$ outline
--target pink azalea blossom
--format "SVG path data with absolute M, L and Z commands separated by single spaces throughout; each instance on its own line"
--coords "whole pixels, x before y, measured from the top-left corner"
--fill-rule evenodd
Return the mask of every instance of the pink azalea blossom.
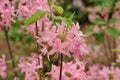
M 5 71 L 6 71 L 7 66 L 6 65 L 5 59 L 5 55 L 2 55 L 2 58 L 0 58 L 0 75 L 3 79 L 4 78 L 7 76 Z
M 70 57 L 70 53 L 71 53 L 75 56 L 73 57 L 78 57 L 78 58 L 82 56 L 86 50 L 85 48 L 86 48 L 85 42 L 83 36 L 84 36 L 82 32 L 80 31 L 80 27 L 78 23 L 77 24 L 73 24 L 71 29 L 70 27 L 70 29 L 66 28 L 67 24 L 63 22 L 61 24 L 57 23 L 55 26 L 52 22 L 49 21 L 49 15 L 46 15 L 46 16 L 42 18 L 43 19 L 37 21 L 38 33 L 38 35 L 36 35 L 36 26 L 35 24 L 29 25 L 31 26 L 27 28 L 28 33 L 29 32 L 32 33 L 33 37 L 37 37 L 38 39 L 38 41 L 37 41 L 42 48 L 41 47 L 41 51 L 43 54 L 52 55 L 56 53 L 60 53 L 61 55 L 61 53 Z M 18 14 L 20 14 L 26 18 L 30 17 L 30 16 L 38 10 L 49 11 L 48 3 L 47 0 L 33 0 L 35 1 L 29 0 L 31 1 L 25 0 L 26 1 L 21 0 L 19 4 L 19 7 Z
M 50 12 L 50 8 L 48 4 L 47 0 L 20 0 L 18 6 L 18 8 L 17 13 L 19 17 L 24 17 L 26 19 L 33 15 L 36 11 L 41 10 L 42 11 L 46 11 Z M 42 27 L 44 23 L 44 28 L 51 25 L 51 23 L 48 18 L 48 14 L 46 15 L 44 15 L 46 16 L 41 19 L 37 21 L 38 32 L 40 32 L 42 28 Z M 36 26 L 37 25 L 33 24 L 31 25 L 27 28 L 27 32 L 32 34 L 33 37 L 36 37 Z
M 20 78 L 16 77 L 15 76 L 14 80 L 20 80 Z
M 62 75 L 62 80 L 86 80 L 86 73 L 84 71 L 85 67 L 84 69 L 85 65 L 84 67 L 84 63 L 83 63 L 79 61 L 79 62 L 74 63 L 72 62 L 64 63 L 63 61 Z M 58 66 L 52 65 L 52 69 L 50 73 L 49 74 L 51 75 L 51 79 L 54 80 L 59 80 L 59 71 L 60 67 Z
M 30 16 L 38 10 L 46 11 L 50 11 L 50 8 L 49 8 L 47 0 L 20 0 L 19 3 L 18 8 L 18 12 L 17 12 L 19 16 L 24 16 L 26 18 L 30 17 Z
M 63 49 L 65 48 L 64 43 L 63 44 L 59 38 L 58 38 L 56 39 L 50 43 L 50 46 L 52 46 L 52 48 L 48 53 L 48 54 L 53 55 L 54 53 L 58 53 L 68 55 L 70 54 L 66 54 L 65 50 Z
M 32 56 L 30 57 L 23 57 L 20 59 L 18 67 L 22 70 L 20 71 L 25 74 L 25 80 L 39 80 L 39 76 L 37 72 L 38 69 L 42 68 L 42 57 L 41 56 L 36 54 L 32 54 Z
M 6 28 L 7 29 L 11 27 L 11 23 L 13 20 L 12 16 L 14 15 L 14 7 L 12 7 L 9 1 L 10 0 L 2 0 L 4 1 L 0 1 L 0 15 L 1 13 L 0 17 L 3 19 L 0 21 L 0 28 Z
M 67 25 L 63 22 L 60 24 L 56 23 L 58 24 L 56 26 L 52 26 L 51 28 L 46 27 L 44 30 L 45 31 L 42 31 L 39 33 L 40 37 L 39 36 L 38 41 L 39 45 L 43 47 L 42 49 L 41 49 L 43 53 L 48 55 L 52 55 L 56 53 L 60 53 L 61 55 L 61 53 L 68 56 L 69 57 L 70 57 L 70 53 L 72 53 L 74 57 L 78 57 L 78 58 L 82 56 L 85 52 L 86 50 L 86 46 L 85 41 L 83 37 L 84 36 L 82 32 L 79 30 L 80 28 L 78 24 L 75 25 L 74 23 L 73 26 L 71 29 L 67 29 L 66 26 Z M 50 47 L 51 49 L 48 52 L 48 50 Z
M 119 62 L 120 62 L 120 55 L 118 55 L 118 57 L 116 61 Z
M 80 29 L 79 24 L 75 24 L 77 25 L 73 24 L 73 26 L 71 30 L 69 30 L 66 36 L 66 40 L 67 38 L 66 42 L 68 42 L 69 51 L 72 52 L 75 57 L 81 57 L 87 50 L 86 51 L 86 46 L 85 41 L 83 37 L 84 37 L 83 33 L 78 29 Z
M 88 72 L 87 70 L 87 80 L 119 80 L 120 78 L 120 74 L 119 76 L 120 70 L 120 69 L 116 67 L 112 66 L 109 67 L 97 65 L 94 65 L 90 67 L 89 70 Z

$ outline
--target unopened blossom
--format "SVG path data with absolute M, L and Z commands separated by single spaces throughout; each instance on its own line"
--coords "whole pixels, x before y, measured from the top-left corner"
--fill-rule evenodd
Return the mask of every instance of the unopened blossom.
M 6 73 L 6 68 L 7 68 L 5 59 L 5 55 L 2 55 L 2 58 L 0 58 L 0 75 L 3 79 L 4 78 L 7 76 Z
M 22 57 L 19 61 L 19 65 L 18 66 L 21 70 L 21 72 L 25 74 L 25 80 L 39 80 L 39 76 L 37 70 L 38 72 L 38 69 L 42 68 L 42 57 L 41 56 L 36 54 L 32 54 L 32 56 L 30 57 Z
M 76 63 L 70 62 L 67 63 L 63 62 L 62 75 L 62 80 L 86 80 L 86 73 L 84 71 L 85 67 L 84 69 L 85 66 L 84 63 L 80 62 L 77 63 L 76 61 Z M 60 66 L 52 65 L 52 69 L 50 73 L 48 74 L 51 75 L 51 80 L 59 80 L 59 76 L 60 72 L 59 73 Z

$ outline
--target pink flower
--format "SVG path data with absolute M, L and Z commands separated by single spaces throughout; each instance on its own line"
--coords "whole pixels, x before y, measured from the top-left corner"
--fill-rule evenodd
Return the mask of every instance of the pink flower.
M 15 76 L 14 80 L 20 80 L 20 78 L 16 77 Z
M 66 32 L 66 28 L 67 24 L 64 22 L 60 23 L 62 24 L 56 23 L 58 30 L 57 28 L 57 33 L 60 37 L 61 36 Z
M 120 55 L 118 55 L 118 57 L 116 61 L 119 62 L 120 62 Z
M 72 62 L 65 63 L 63 62 L 62 76 L 62 80 L 86 80 L 86 75 L 84 71 L 84 66 L 85 68 L 84 64 L 85 63 L 83 63 L 79 61 L 79 62 L 74 63 Z M 51 75 L 51 79 L 54 80 L 59 80 L 59 73 L 60 75 L 59 71 L 60 67 L 58 66 L 52 65 L 52 69 L 50 73 L 49 74 Z
M 86 73 L 87 75 L 87 79 L 90 80 L 97 80 L 98 75 L 98 71 L 99 71 L 101 66 L 98 64 L 94 64 L 94 65 L 89 67 L 89 69 Z
M 39 37 L 37 43 L 38 41 L 39 45 L 43 47 L 42 49 L 41 49 L 43 54 L 47 54 L 48 53 L 48 49 L 51 45 L 49 44 L 56 38 L 57 34 L 55 33 L 56 29 L 56 27 L 54 25 L 51 30 L 49 28 L 45 28 L 44 31 L 39 32 L 39 35 L 42 37 Z
M 6 72 L 5 72 L 7 67 L 6 64 L 5 59 L 5 55 L 2 55 L 2 58 L 0 58 L 0 75 L 3 79 L 4 78 L 6 77 Z
M 94 65 L 88 69 L 90 70 L 88 71 L 87 72 L 87 80 L 119 80 L 120 78 L 119 72 L 120 74 L 120 69 L 116 67 L 112 66 L 108 67 L 104 66 Z
M 6 28 L 7 29 L 11 27 L 11 23 L 13 20 L 12 16 L 14 15 L 14 6 L 13 8 L 8 0 L 4 0 L 0 2 L 0 15 L 1 13 L 0 17 L 3 19 L 0 21 L 0 28 L 3 29 L 1 28 Z
M 70 56 L 69 51 L 67 54 L 65 50 L 66 46 L 66 43 L 62 42 L 60 42 L 62 41 L 58 38 L 54 39 L 49 45 L 53 47 L 52 48 L 48 53 L 48 55 L 52 55 L 56 53 L 67 55 L 69 58 Z
M 38 10 L 46 11 L 50 11 L 50 10 L 47 0 L 20 0 L 19 3 L 18 8 L 18 12 L 17 12 L 19 16 L 24 16 L 26 18 L 30 17 L 30 16 Z
M 51 27 L 47 27 L 43 30 L 45 31 L 40 31 L 39 34 L 40 38 L 39 36 L 37 43 L 38 42 L 41 47 L 42 45 L 42 49 L 41 50 L 43 54 L 52 55 L 57 53 L 66 55 L 69 57 L 70 57 L 70 53 L 72 53 L 74 57 L 80 58 L 78 57 L 80 57 L 84 54 L 86 50 L 86 46 L 85 41 L 83 37 L 84 36 L 82 32 L 78 29 L 80 29 L 79 24 L 73 24 L 73 27 L 69 29 L 70 28 L 66 28 L 66 24 L 63 22 L 60 24 L 57 23 L 55 27 L 54 25 Z
M 86 50 L 86 46 L 85 41 L 83 37 L 84 36 L 83 33 L 78 29 L 80 29 L 79 24 L 75 24 L 77 25 L 73 24 L 73 26 L 67 33 L 66 38 L 67 40 L 66 41 L 68 44 L 67 48 L 68 47 L 69 47 L 69 51 L 72 52 L 75 57 L 80 57 L 84 54 Z
M 22 70 L 20 71 L 25 74 L 25 80 L 39 80 L 39 76 L 37 72 L 38 70 L 38 69 L 42 68 L 42 57 L 41 56 L 36 54 L 32 54 L 32 56 L 30 57 L 26 57 L 25 59 L 25 57 L 20 59 L 18 67 Z
M 35 12 L 39 10 L 44 11 L 48 11 L 49 13 L 50 9 L 50 8 L 48 4 L 47 0 L 20 0 L 18 6 L 18 8 L 17 13 L 19 17 L 24 17 L 26 19 L 33 15 Z M 47 14 L 46 13 L 45 17 L 44 17 L 41 19 L 37 21 L 38 32 L 40 32 L 42 28 L 42 27 L 44 23 L 44 28 L 50 26 L 51 24 L 51 23 L 48 18 L 49 15 Z M 28 27 L 27 28 L 27 32 L 32 34 L 33 37 L 36 37 L 36 26 L 37 25 L 33 24 Z

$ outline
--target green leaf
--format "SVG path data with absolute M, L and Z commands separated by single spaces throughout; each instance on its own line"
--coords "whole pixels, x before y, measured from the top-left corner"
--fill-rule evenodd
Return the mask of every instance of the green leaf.
M 72 24 L 72 20 L 73 19 L 64 17 L 58 16 L 56 16 L 55 19 L 60 20 L 66 23 L 67 23 L 67 28 L 71 28 Z
M 68 18 L 71 20 L 72 20 L 75 14 L 75 12 Z
M 94 26 L 88 26 L 85 32 L 85 34 L 87 34 L 92 33 Z
M 51 7 L 54 3 L 54 1 L 52 0 L 48 0 L 49 7 L 50 5 Z
M 116 0 L 103 0 L 102 5 L 103 8 L 109 7 L 113 6 L 113 5 L 115 1 Z
M 99 26 L 103 25 L 106 25 L 108 23 L 106 22 L 101 19 L 97 19 L 90 21 L 94 24 L 101 25 Z
M 60 14 L 60 15 L 63 14 L 64 11 L 62 7 L 58 6 L 53 6 L 53 8 L 56 12 Z
M 51 70 L 52 66 L 52 61 L 48 59 L 48 66 L 47 64 L 48 70 Z
M 99 44 L 103 42 L 104 40 L 104 33 L 99 33 L 101 34 L 95 33 L 93 33 L 93 37 L 94 36 L 96 40 L 96 44 Z
M 117 20 L 115 18 L 111 18 L 110 20 L 109 18 L 109 23 L 115 23 Z
M 120 67 L 120 62 L 118 62 L 113 65 L 116 67 Z
M 120 36 L 120 32 L 118 32 L 115 28 L 111 27 L 109 27 L 105 30 L 114 38 L 118 38 L 116 37 Z
M 112 49 L 113 52 L 120 52 L 120 49 Z
M 26 20 L 24 24 L 27 26 L 28 26 L 34 23 L 38 20 L 45 16 L 46 12 L 47 11 L 41 11 L 39 10 L 36 12 L 30 17 Z

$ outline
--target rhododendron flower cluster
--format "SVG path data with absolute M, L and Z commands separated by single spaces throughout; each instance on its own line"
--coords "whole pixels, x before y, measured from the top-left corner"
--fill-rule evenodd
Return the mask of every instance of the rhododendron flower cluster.
M 85 67 L 84 63 L 79 61 L 80 62 L 74 62 L 76 63 L 70 62 L 67 63 L 63 62 L 63 68 L 62 71 L 63 69 L 62 74 L 62 80 L 86 80 L 86 73 L 84 72 L 85 68 Z M 60 66 L 52 65 L 52 69 L 50 73 L 47 74 L 51 75 L 51 79 L 54 80 L 58 80 L 59 76 L 59 72 Z
M 23 17 L 27 18 L 31 16 L 33 14 L 38 10 L 46 11 L 50 11 L 50 6 L 49 8 L 47 0 L 20 0 L 19 3 L 18 8 L 18 12 L 17 12 L 19 16 L 23 16 Z
M 85 51 L 86 46 L 84 38 L 83 38 L 84 36 L 82 32 L 80 30 L 79 24 L 73 24 L 72 28 L 65 28 L 67 27 L 67 23 L 66 25 L 63 21 L 61 24 L 57 23 L 56 26 L 49 27 L 45 27 L 44 30 L 45 31 L 42 31 L 39 33 L 40 37 L 38 38 L 38 42 L 43 48 L 41 50 L 43 54 L 52 55 L 55 53 L 60 53 L 61 55 L 61 53 L 68 56 L 69 57 L 70 57 L 70 53 L 72 53 L 74 57 L 81 57 L 86 50 Z
M 6 67 L 5 55 L 2 55 L 2 58 L 0 58 L 0 75 L 3 79 L 4 78 L 7 76 L 6 73 L 7 65 Z
M 120 70 L 120 68 L 113 66 L 115 65 L 108 66 L 110 67 L 98 64 L 93 64 L 93 65 L 88 68 L 90 69 L 86 72 L 87 78 L 87 80 L 119 80 L 120 78 L 120 74 L 119 76 Z M 119 55 L 116 61 L 119 63 L 120 61 L 119 61 L 120 59 Z
M 74 17 L 72 16 L 76 15 L 76 13 L 69 15 L 71 16 L 65 17 L 67 15 L 63 13 L 67 11 L 68 10 L 64 10 L 61 6 L 56 6 L 54 0 L 18 0 L 14 1 L 10 0 L 0 0 L 0 30 L 3 30 L 5 34 L 5 37 L 10 57 L 10 61 L 8 56 L 7 58 L 8 68 L 8 70 L 11 65 L 12 64 L 12 69 L 7 71 L 6 73 L 7 66 L 6 63 L 6 57 L 4 54 L 0 59 L 0 79 L 5 79 L 12 78 L 9 80 L 120 80 L 120 56 L 118 52 L 113 52 L 116 51 L 120 51 L 115 49 L 115 48 L 119 48 L 120 32 L 115 29 L 119 29 L 120 14 L 120 9 L 118 5 L 120 4 L 119 1 L 116 0 L 114 7 L 116 11 L 115 12 L 110 11 L 110 6 L 107 10 L 101 7 L 92 6 L 91 8 L 85 6 L 83 0 L 77 1 L 79 0 L 73 0 L 73 6 L 76 8 L 80 8 L 82 13 L 86 8 L 84 15 L 88 14 L 87 15 L 88 21 L 87 27 L 91 23 L 92 27 L 90 25 L 90 34 L 85 34 L 80 30 L 80 26 L 78 22 L 75 23 L 71 21 Z M 24 56 L 21 52 L 16 55 L 14 53 L 14 48 L 12 49 L 13 45 L 11 48 L 11 42 L 8 40 L 10 39 L 16 42 L 18 41 L 22 43 L 23 44 L 26 42 L 28 49 L 29 47 L 27 43 L 30 39 L 31 52 L 31 56 Z M 24 40 L 23 34 L 18 34 L 16 32 L 20 30 L 22 32 L 23 31 L 19 29 L 23 25 L 25 29 L 27 34 L 26 34 L 28 40 Z M 11 37 L 14 32 L 14 27 L 15 29 L 16 38 Z M 9 74 L 9 71 L 15 75 L 6 75 Z M 114 19 L 110 18 L 114 18 L 118 20 L 116 23 Z M 13 33 L 9 33 L 13 28 Z M 89 41 L 88 42 L 87 46 L 85 41 Z M 85 39 L 86 37 L 90 38 L 86 40 Z M 26 53 L 28 51 L 22 51 L 23 53 L 25 52 Z M 72 6 L 70 6 L 66 8 L 70 8 Z M 31 36 L 27 35 L 30 33 Z M 20 46 L 24 46 L 25 45 L 20 45 Z M 65 1 L 61 1 L 59 2 L 63 2 Z M 12 29 L 11 27 L 12 25 L 13 27 Z M 79 14 L 78 11 L 77 14 Z M 89 33 L 89 28 L 88 31 Z M 22 42 L 23 39 L 23 43 Z M 9 65 L 10 62 L 10 66 Z
M 0 17 L 2 20 L 0 22 L 0 28 L 6 28 L 7 29 L 11 27 L 11 21 L 13 21 L 12 15 L 13 17 L 14 13 L 14 6 L 13 8 L 8 0 L 0 0 Z
M 75 59 L 73 60 L 76 60 L 80 58 L 84 54 L 86 46 L 83 33 L 80 31 L 80 27 L 78 23 L 77 24 L 73 23 L 71 26 L 71 28 L 67 28 L 67 24 L 65 22 L 57 23 L 53 23 L 53 22 L 49 20 L 50 16 L 48 12 L 43 18 L 39 20 L 35 23 L 29 26 L 27 29 L 28 32 L 32 33 L 33 37 L 33 38 L 37 38 L 37 41 L 40 46 L 41 46 L 40 50 L 42 53 L 40 55 L 34 54 L 33 53 L 31 57 L 24 57 L 20 58 L 19 62 L 18 67 L 25 76 L 25 80 L 39 80 L 40 76 L 39 75 L 38 70 L 43 68 L 44 65 L 42 61 L 42 55 L 46 55 L 49 57 L 54 54 L 63 54 L 69 57 L 73 56 Z M 27 19 L 34 14 L 38 10 L 50 12 L 50 8 L 48 4 L 47 0 L 20 0 L 18 6 L 17 13 L 18 17 L 24 17 L 24 19 Z M 84 70 L 85 68 L 84 63 L 80 62 L 79 61 L 74 63 L 73 61 L 67 63 L 63 63 L 62 78 L 63 80 L 67 80 L 72 79 L 72 80 L 77 79 L 85 80 L 85 74 Z M 9 27 L 11 26 L 12 16 L 12 8 L 10 2 L 6 0 L 7 1 L 3 4 L 2 2 L 1 4 L 3 5 L 0 9 L 2 20 L 8 21 L 6 26 Z M 53 75 L 56 74 L 52 71 L 55 69 L 59 69 L 59 68 L 61 65 L 58 67 L 54 65 L 52 66 L 52 70 L 50 73 L 51 77 L 52 75 L 51 79 L 54 79 Z M 58 80 L 60 71 L 55 75 L 58 77 L 54 78 Z M 68 66 L 72 66 L 68 68 L 67 68 Z M 17 79 L 17 77 L 13 78 L 16 79 Z M 36 28 L 37 26 L 37 30 L 36 32 Z M 2 26 L 2 23 L 1 24 Z
M 24 17 L 26 19 L 30 17 L 32 15 L 37 11 L 39 10 L 43 11 L 47 11 L 50 12 L 50 8 L 48 4 L 47 0 L 20 0 L 19 3 L 17 13 L 19 17 Z M 36 28 L 36 26 L 37 24 L 38 29 L 38 33 L 41 29 L 41 28 L 43 21 L 45 26 L 50 26 L 51 23 L 47 17 L 49 16 L 46 15 L 45 17 L 40 20 L 37 21 L 36 24 L 33 24 L 28 27 L 27 30 L 29 34 L 29 32 L 35 37 L 37 32 L 35 28 Z
M 42 69 L 42 57 L 41 56 L 34 53 L 34 55 L 33 53 L 31 57 L 22 57 L 19 61 L 19 65 L 18 66 L 20 70 L 21 68 L 21 72 L 25 74 L 25 80 L 39 80 L 39 76 L 37 72 L 41 67 Z
M 94 66 L 91 66 L 89 71 L 85 74 L 87 74 L 87 80 L 112 80 L 110 79 L 115 80 L 119 80 L 120 78 L 120 74 L 119 76 L 120 70 L 120 69 L 116 67 L 112 66 L 111 67 L 107 67 L 103 66 L 101 67 L 97 65 L 92 65 Z

